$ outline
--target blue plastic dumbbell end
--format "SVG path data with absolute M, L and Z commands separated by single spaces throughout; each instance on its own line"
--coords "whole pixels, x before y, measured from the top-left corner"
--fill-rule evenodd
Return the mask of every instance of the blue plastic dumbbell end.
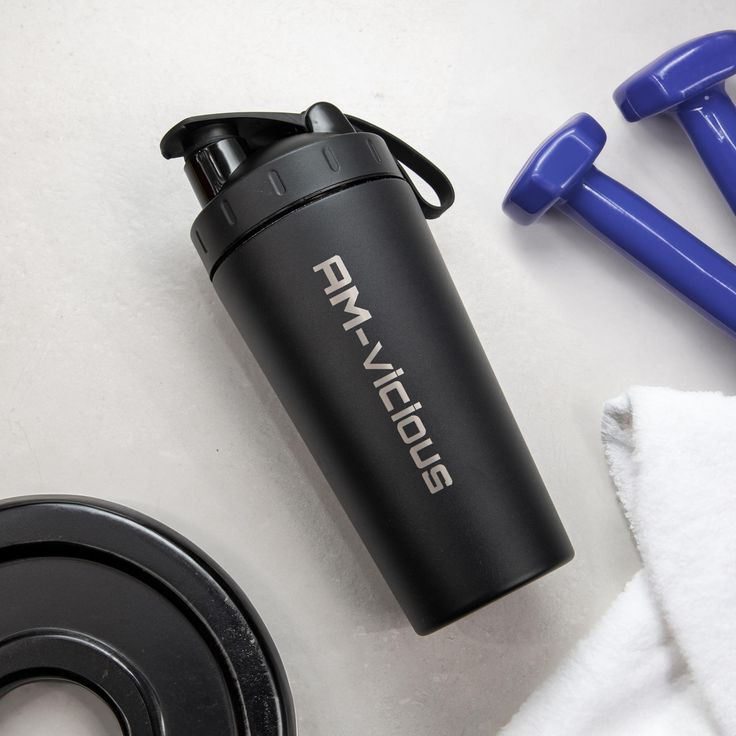
M 530 225 L 551 208 L 557 206 L 570 217 L 618 248 L 724 328 L 736 335 L 736 267 L 637 194 L 597 169 L 593 164 L 606 142 L 605 130 L 590 116 L 582 113 L 570 119 L 539 146 L 513 182 L 503 202 L 503 210 L 517 222 Z
M 629 78 L 614 91 L 614 99 L 626 119 L 633 122 L 662 113 L 669 113 L 675 116 L 694 145 L 732 209 L 736 213 L 736 108 L 725 90 L 724 81 L 736 72 L 736 31 L 729 30 L 714 33 L 691 40 L 667 52 Z

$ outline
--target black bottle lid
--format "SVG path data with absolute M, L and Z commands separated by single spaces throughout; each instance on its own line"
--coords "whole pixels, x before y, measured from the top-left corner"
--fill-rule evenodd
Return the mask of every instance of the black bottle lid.
M 417 196 L 426 218 L 433 219 L 441 214 L 454 202 L 454 192 L 448 179 L 437 167 L 408 145 L 388 132 L 356 117 L 343 114 L 334 104 L 318 101 L 301 114 L 283 113 L 230 113 L 190 117 L 175 125 L 161 140 L 161 152 L 166 159 L 183 157 L 194 172 L 192 184 L 198 197 L 203 205 L 216 196 L 226 184 L 242 173 L 241 167 L 255 157 L 261 163 L 277 158 L 285 153 L 317 140 L 339 135 L 359 132 L 375 134 L 384 139 L 393 156 L 427 182 L 438 195 L 439 205 L 430 204 L 417 191 Z
M 223 260 L 235 246 L 292 209 L 344 187 L 379 178 L 392 177 L 405 179 L 414 192 L 423 215 L 429 219 L 436 218 L 452 205 L 455 194 L 448 178 L 429 160 L 392 134 L 356 117 L 345 115 L 331 103 L 317 102 L 302 113 L 234 113 L 190 117 L 175 125 L 162 139 L 161 152 L 165 158 L 184 157 L 187 176 L 203 208 L 192 227 L 192 238 L 211 277 Z M 437 195 L 438 204 L 430 203 L 420 194 L 404 166 L 426 182 Z

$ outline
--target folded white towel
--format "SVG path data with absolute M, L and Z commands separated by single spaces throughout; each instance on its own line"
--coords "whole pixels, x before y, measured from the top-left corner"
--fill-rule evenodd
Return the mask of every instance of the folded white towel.
M 545 685 L 532 696 L 502 732 L 504 736 L 553 735 L 617 736 L 695 736 L 715 734 L 736 736 L 736 398 L 714 393 L 684 393 L 662 388 L 635 388 L 604 406 L 602 436 L 610 471 L 645 567 L 632 579 L 600 623 Z

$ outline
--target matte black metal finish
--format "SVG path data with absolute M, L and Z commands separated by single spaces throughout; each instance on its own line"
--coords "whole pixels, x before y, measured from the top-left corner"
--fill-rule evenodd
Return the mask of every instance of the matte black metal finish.
M 39 496 L 10 500 L 0 505 L 0 695 L 30 680 L 67 679 L 93 690 L 114 710 L 125 736 L 290 736 L 296 733 L 291 696 L 280 660 L 266 629 L 245 596 L 218 566 L 178 534 L 134 511 L 93 499 Z
M 260 154 L 259 167 L 232 180 L 209 202 L 193 226 L 193 239 L 213 279 L 214 286 L 418 633 L 426 634 L 571 559 L 572 548 L 502 394 L 425 221 L 428 211 L 394 157 L 403 145 L 387 133 L 385 143 L 374 133 L 342 133 L 325 140 L 298 133 L 299 145 L 269 160 L 269 147 Z M 264 189 L 265 173 L 276 171 L 284 188 L 280 195 Z M 437 187 L 442 212 L 452 200 L 442 196 L 444 183 Z M 294 201 L 285 209 L 279 204 L 291 196 Z M 425 169 L 421 157 L 413 168 Z

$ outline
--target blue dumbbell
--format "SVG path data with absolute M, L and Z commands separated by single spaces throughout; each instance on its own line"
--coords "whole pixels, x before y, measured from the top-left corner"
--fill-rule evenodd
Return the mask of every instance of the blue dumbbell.
M 667 52 L 629 78 L 614 91 L 614 100 L 628 121 L 633 122 L 664 112 L 673 114 L 688 135 L 732 209 L 736 214 L 736 108 L 725 90 L 724 81 L 736 72 L 736 31 L 722 31 L 694 39 Z
M 503 210 L 520 224 L 531 224 L 555 205 L 570 217 L 623 251 L 645 269 L 676 291 L 693 305 L 736 336 L 736 266 L 720 255 L 635 193 L 597 169 L 594 162 L 606 142 L 606 132 L 590 115 L 583 113 L 572 118 L 542 143 L 527 162 L 511 186 L 503 202 Z

